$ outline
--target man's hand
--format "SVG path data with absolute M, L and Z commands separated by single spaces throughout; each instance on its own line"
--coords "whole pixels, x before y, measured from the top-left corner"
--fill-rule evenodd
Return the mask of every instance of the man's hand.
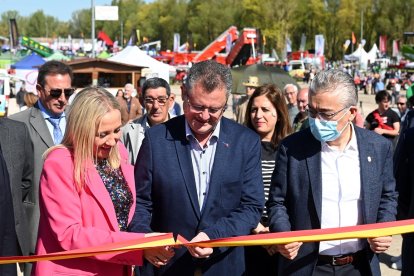
M 196 258 L 208 258 L 213 252 L 213 248 L 207 247 L 204 248 L 196 246 L 187 246 L 187 248 L 192 256 Z M 207 241 L 211 239 L 203 232 L 200 232 L 198 235 L 193 238 L 190 242 L 191 242 Z
M 303 243 L 301 242 L 292 242 L 294 243 L 276 245 L 277 248 L 279 253 L 286 258 L 292 260 L 297 256 L 299 249 Z
M 260 234 L 269 233 L 269 227 L 266 227 L 264 226 L 259 222 L 258 226 L 254 229 L 252 230 L 252 234 Z
M 262 247 L 265 248 L 267 252 L 270 256 L 272 256 L 278 252 L 278 246 L 276 245 L 267 245 Z
M 391 245 L 392 240 L 392 236 L 384 236 L 386 237 L 369 238 L 367 239 L 371 249 L 374 253 L 381 253 L 386 251 Z
M 144 250 L 144 255 L 145 259 L 153 265 L 157 267 L 159 267 L 167 264 L 169 260 L 173 257 L 175 253 L 173 248 L 169 246 L 163 246 L 165 247 L 160 247 L 148 249 Z

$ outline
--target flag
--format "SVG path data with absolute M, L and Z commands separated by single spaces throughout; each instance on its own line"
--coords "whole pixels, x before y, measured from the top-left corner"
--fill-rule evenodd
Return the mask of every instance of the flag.
M 318 56 L 323 56 L 324 54 L 324 37 L 321 33 L 320 35 L 315 35 L 315 55 Z
M 379 38 L 379 47 L 380 45 L 379 49 L 381 54 L 385 54 L 386 52 L 387 36 L 385 35 L 381 35 Z
M 17 26 L 17 23 L 15 19 L 9 19 L 9 23 L 10 31 L 9 29 L 10 35 L 10 48 L 16 48 L 19 44 L 19 34 Z
M 179 52 L 180 42 L 180 34 L 178 33 L 174 33 L 173 39 L 174 37 L 173 44 L 173 52 Z
M 352 44 L 356 44 L 356 38 L 354 32 L 352 32 Z
M 136 44 L 140 45 L 141 44 L 141 40 L 140 31 L 138 28 L 136 31 Z
M 288 53 L 292 52 L 292 45 L 291 41 L 289 37 L 286 37 L 286 53 Z
M 398 57 L 399 53 L 399 47 L 398 42 L 400 41 L 396 40 L 393 40 L 392 55 L 392 57 Z
M 349 39 L 347 39 L 344 44 L 343 47 L 345 53 L 348 48 L 351 42 Z
M 226 52 L 227 54 L 230 53 L 230 52 L 232 48 L 232 36 L 229 32 L 229 34 L 227 34 L 226 41 Z
M 302 34 L 301 38 L 301 42 L 299 50 L 303 52 L 304 50 L 305 52 L 306 42 L 306 36 L 303 32 Z

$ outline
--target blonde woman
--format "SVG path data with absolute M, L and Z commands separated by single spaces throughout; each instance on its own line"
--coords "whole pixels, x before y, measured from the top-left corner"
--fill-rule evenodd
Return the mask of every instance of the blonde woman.
M 45 161 L 40 181 L 40 218 L 38 238 L 36 253 L 41 254 L 77 249 L 144 237 L 144 234 L 126 232 L 129 223 L 135 211 L 135 190 L 133 168 L 128 162 L 126 149 L 120 142 L 121 115 L 119 103 L 109 92 L 101 88 L 87 88 L 79 92 L 71 107 L 67 120 L 67 127 L 61 144 L 51 148 L 45 153 Z M 143 256 L 147 255 L 151 251 L 135 251 L 133 252 L 108 254 L 85 258 L 69 260 L 37 262 L 34 267 L 34 275 L 131 275 L 131 265 L 141 265 Z M 157 261 L 159 266 L 165 264 L 171 256 L 166 256 Z

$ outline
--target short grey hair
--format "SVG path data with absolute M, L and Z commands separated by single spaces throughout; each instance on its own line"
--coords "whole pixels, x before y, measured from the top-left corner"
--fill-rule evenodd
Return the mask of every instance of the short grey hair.
M 209 93 L 218 88 L 226 88 L 226 98 L 230 97 L 232 85 L 232 79 L 231 70 L 226 66 L 215 61 L 211 60 L 206 61 L 198 62 L 191 67 L 189 71 L 188 77 L 186 78 L 185 85 L 186 90 L 189 95 L 192 93 L 192 89 L 197 82 Z
M 404 97 L 407 101 L 408 100 L 406 96 L 407 95 L 399 95 L 396 97 L 396 101 L 398 101 L 400 99 L 404 99 Z
M 322 93 L 330 93 L 338 95 L 338 100 L 346 107 L 357 106 L 358 102 L 358 93 L 353 78 L 347 73 L 337 69 L 329 69 L 331 70 L 320 71 L 314 78 L 311 83 L 309 87 L 309 96 Z
M 287 84 L 286 84 L 283 89 L 283 92 L 286 93 L 286 91 L 289 87 L 293 88 L 295 93 L 298 94 L 298 87 L 295 85 L 291 83 Z

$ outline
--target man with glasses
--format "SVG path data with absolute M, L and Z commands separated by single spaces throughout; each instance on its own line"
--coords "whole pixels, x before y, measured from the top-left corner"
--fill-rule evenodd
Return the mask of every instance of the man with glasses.
M 144 116 L 129 123 L 122 127 L 122 134 L 121 141 L 123 142 L 129 153 L 129 160 L 132 165 L 134 165 L 140 148 L 145 135 L 145 131 L 149 128 L 167 121 L 170 117 L 169 110 L 174 101 L 171 96 L 171 90 L 169 84 L 162 78 L 155 77 L 146 80 L 142 87 L 142 99 L 146 112 Z
M 284 95 L 286 99 L 287 103 L 290 121 L 291 125 L 293 125 L 293 122 L 296 116 L 299 112 L 299 110 L 297 104 L 297 100 L 298 88 L 296 85 L 292 84 L 286 84 L 283 91 L 284 91 Z
M 409 110 L 407 104 L 407 99 L 405 95 L 399 95 L 396 97 L 397 107 L 401 121 L 401 123 L 402 125 L 404 121 L 407 114 Z
M 43 165 L 43 153 L 50 147 L 60 143 L 64 135 L 66 124 L 66 119 L 65 110 L 67 106 L 69 97 L 73 94 L 74 90 L 71 85 L 73 77 L 71 68 L 67 65 L 58 61 L 49 61 L 42 65 L 39 69 L 36 88 L 39 98 L 34 106 L 21 112 L 11 115 L 11 119 L 25 123 L 29 131 L 30 140 L 25 142 L 33 144 L 34 152 L 33 151 L 34 159 L 30 161 L 34 163 L 34 169 L 33 186 L 24 203 L 29 225 L 27 230 L 30 235 L 30 253 L 34 253 L 36 244 L 39 218 L 39 204 L 38 199 L 40 175 Z M 31 265 L 26 265 L 25 275 L 30 275 Z
M 272 177 L 269 199 L 267 203 L 271 232 L 280 232 L 313 229 L 320 229 L 362 225 L 372 223 L 394 221 L 396 213 L 396 202 L 395 181 L 392 171 L 392 145 L 390 141 L 370 131 L 354 126 L 352 122 L 357 113 L 358 95 L 352 76 L 340 70 L 328 70 L 317 73 L 309 88 L 309 107 L 308 112 L 310 128 L 293 134 L 282 141 L 276 160 L 277 165 Z M 392 236 L 363 239 L 352 239 L 306 243 L 296 242 L 280 245 L 273 245 L 271 249 L 279 253 L 279 275 L 380 275 L 379 261 L 376 253 L 382 253 L 390 247 Z
M 241 235 L 247 235 L 258 225 L 264 203 L 264 196 L 261 172 L 261 146 L 259 136 L 252 131 L 223 116 L 231 90 L 231 70 L 225 66 L 210 60 L 194 64 L 190 70 L 182 93 L 184 114 L 147 130 L 135 166 L 135 177 L 137 192 L 137 205 L 134 217 L 130 225 L 130 230 L 136 232 L 171 232 L 182 235 L 186 239 L 194 242 Z M 161 248 L 154 254 L 145 256 L 146 262 L 141 272 L 144 275 L 242 275 L 245 271 L 243 247 L 217 248 L 190 246 L 178 248 Z

